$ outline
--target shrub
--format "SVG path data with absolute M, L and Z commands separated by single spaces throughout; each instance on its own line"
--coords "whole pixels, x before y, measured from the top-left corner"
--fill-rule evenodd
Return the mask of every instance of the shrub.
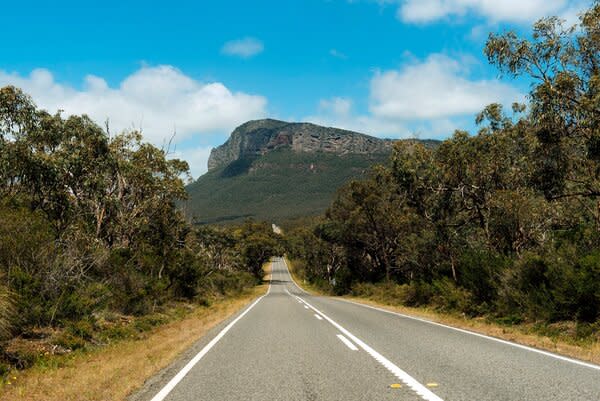
M 53 340 L 53 343 L 66 349 L 74 351 L 75 350 L 84 348 L 86 345 L 86 341 L 82 338 L 74 334 L 69 331 L 64 331 L 66 332 L 61 333 L 57 338 Z
M 593 323 L 600 318 L 600 252 L 595 252 L 580 259 L 575 269 L 575 295 L 577 308 L 576 315 L 579 320 L 586 322 Z
M 480 315 L 488 311 L 487 303 L 477 304 L 473 301 L 473 295 L 467 290 L 456 285 L 456 283 L 448 278 L 441 278 L 443 279 L 434 280 L 431 287 L 434 295 L 432 296 L 431 303 L 440 310 L 448 312 L 460 312 L 472 316 Z

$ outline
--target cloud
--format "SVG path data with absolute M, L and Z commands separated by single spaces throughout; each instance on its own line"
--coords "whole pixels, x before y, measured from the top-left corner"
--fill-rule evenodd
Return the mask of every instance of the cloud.
M 590 1 L 586 0 L 580 0 L 578 1 L 572 1 L 567 8 L 563 9 L 559 15 L 563 19 L 565 20 L 568 25 L 576 24 L 580 22 L 579 15 L 586 10 L 590 8 Z
M 545 16 L 556 15 L 565 19 L 569 22 L 577 22 L 576 14 L 590 5 L 590 0 L 578 0 L 574 1 L 564 0 L 376 0 L 380 5 L 391 4 L 397 4 L 399 8 L 397 14 L 399 19 L 407 23 L 429 23 L 452 17 L 462 17 L 469 14 L 480 16 L 491 22 L 506 22 L 529 23 Z
M 193 136 L 229 132 L 238 125 L 250 119 L 263 118 L 266 114 L 267 101 L 264 97 L 240 92 L 233 92 L 220 82 L 203 83 L 191 78 L 172 66 L 143 67 L 127 77 L 117 87 L 110 87 L 103 78 L 92 75 L 86 76 L 81 90 L 64 83 L 56 82 L 51 72 L 46 69 L 36 69 L 27 76 L 0 71 L 0 86 L 13 85 L 21 88 L 30 95 L 39 106 L 51 112 L 61 109 L 66 115 L 79 114 L 87 114 L 95 121 L 100 124 L 109 119 L 111 131 L 118 132 L 127 129 L 142 129 L 145 139 L 156 145 L 160 146 L 176 132 L 175 143 Z M 199 169 L 192 164 L 192 170 Z
M 412 59 L 405 65 L 396 70 L 378 71 L 371 77 L 369 89 L 369 104 L 367 113 L 354 113 L 352 99 L 337 97 L 320 100 L 318 115 L 306 117 L 307 120 L 315 123 L 340 127 L 382 137 L 392 137 L 397 138 L 417 136 L 431 138 L 441 138 L 449 136 L 456 128 L 469 129 L 473 126 L 474 115 L 487 105 L 496 102 L 508 105 L 515 101 L 524 101 L 524 96 L 515 88 L 496 80 L 474 79 L 469 78 L 469 68 L 475 61 L 469 57 L 455 59 L 442 54 L 432 54 L 424 60 Z
M 323 112 L 330 112 L 338 116 L 345 116 L 349 115 L 352 107 L 352 101 L 347 98 L 335 97 L 331 99 L 324 99 L 320 101 L 319 106 L 319 110 Z
M 329 53 L 332 57 L 340 59 L 345 60 L 348 58 L 347 55 L 341 52 L 336 49 L 331 49 L 329 52 Z
M 495 102 L 507 104 L 524 98 L 514 87 L 495 80 L 472 80 L 468 78 L 470 60 L 457 60 L 442 54 L 432 54 L 426 60 L 409 64 L 398 70 L 393 70 L 377 72 L 370 82 L 370 111 L 375 117 L 399 120 L 417 120 L 443 118 L 459 115 L 473 114 L 481 110 L 485 105 Z
M 212 147 L 199 147 L 187 148 L 180 150 L 176 150 L 171 156 L 174 158 L 178 158 L 187 161 L 190 166 L 190 172 L 193 178 L 196 179 L 202 175 L 207 172 L 207 164 L 210 154 Z
M 223 46 L 221 50 L 222 53 L 231 56 L 235 56 L 243 58 L 249 58 L 256 55 L 260 53 L 264 50 L 264 46 L 262 42 L 255 38 L 249 37 L 239 39 L 226 42 Z
M 304 121 L 324 126 L 329 126 L 361 133 L 383 138 L 407 138 L 413 136 L 413 131 L 407 126 L 399 122 L 382 120 L 369 115 L 360 115 L 338 116 L 322 113 L 305 117 Z
M 305 117 L 304 120 L 312 123 L 355 131 L 381 137 L 406 137 L 412 134 L 402 122 L 382 119 L 369 115 L 357 115 L 353 114 L 353 103 L 351 99 L 340 97 L 335 97 L 330 99 L 322 99 L 319 103 L 318 114 Z

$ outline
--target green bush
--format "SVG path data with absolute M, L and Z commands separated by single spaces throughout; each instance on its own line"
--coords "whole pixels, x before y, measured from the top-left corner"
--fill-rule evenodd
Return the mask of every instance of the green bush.
M 165 323 L 169 321 L 169 319 L 167 316 L 160 314 L 150 314 L 152 315 L 143 316 L 135 319 L 134 324 L 134 328 L 139 331 L 142 332 L 148 331 L 155 327 Z
M 495 301 L 498 291 L 497 286 L 501 272 L 505 270 L 510 261 L 502 256 L 483 251 L 468 251 L 461 255 L 457 268 L 458 282 L 464 288 L 472 295 L 474 302 L 481 303 L 491 303 Z
M 71 323 L 67 327 L 67 331 L 74 336 L 88 341 L 92 339 L 96 330 L 96 328 L 94 324 L 88 320 L 82 320 Z
M 432 305 L 441 310 L 447 312 L 459 312 L 464 313 L 470 316 L 475 316 L 480 315 L 488 311 L 487 303 L 479 304 L 474 301 L 471 293 L 465 289 L 458 286 L 450 278 L 441 278 L 443 279 L 434 280 L 432 284 L 433 295 L 431 301 Z
M 68 350 L 75 350 L 84 348 L 86 345 L 86 340 L 68 331 L 64 331 L 66 332 L 61 333 L 57 338 L 53 340 L 53 343 L 62 347 Z
M 590 323 L 593 323 L 600 319 L 600 251 L 595 252 L 580 259 L 576 266 L 574 277 L 576 281 L 575 286 L 575 295 L 577 308 L 576 315 L 579 320 Z M 568 296 L 574 294 L 565 294 Z
M 522 259 L 517 261 L 512 268 L 506 271 L 500 296 L 497 302 L 500 314 L 505 315 L 511 315 L 517 313 L 532 321 L 547 320 L 551 320 L 556 314 L 552 285 L 550 278 L 551 274 L 551 269 L 548 261 L 538 255 L 532 254 L 527 254 Z

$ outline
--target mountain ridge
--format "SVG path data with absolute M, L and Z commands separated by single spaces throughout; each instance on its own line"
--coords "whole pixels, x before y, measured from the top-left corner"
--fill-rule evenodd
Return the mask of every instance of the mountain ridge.
M 348 154 L 362 154 L 387 153 L 391 151 L 393 141 L 389 139 L 382 139 L 356 132 L 332 127 L 325 127 L 305 122 L 288 122 L 272 119 L 251 120 L 236 128 L 224 144 L 212 149 L 208 162 L 208 171 L 213 170 L 243 158 L 252 158 L 263 155 L 270 151 L 282 148 L 289 148 L 294 152 L 323 152 L 341 155 Z
M 323 127 L 309 123 L 292 123 L 270 119 L 250 121 L 237 127 L 226 142 L 211 151 L 208 172 L 186 187 L 189 197 L 184 207 L 189 218 L 200 224 L 219 224 L 234 223 L 253 218 L 279 224 L 291 219 L 322 214 L 330 204 L 337 190 L 351 180 L 363 177 L 375 164 L 386 164 L 390 157 L 394 141 L 389 139 L 381 139 L 360 133 L 329 127 Z M 438 141 L 424 140 L 425 146 L 437 146 Z

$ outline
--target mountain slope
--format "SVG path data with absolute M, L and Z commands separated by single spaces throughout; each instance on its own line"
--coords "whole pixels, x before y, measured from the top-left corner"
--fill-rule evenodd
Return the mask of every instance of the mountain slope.
M 209 171 L 187 187 L 189 199 L 186 205 L 186 213 L 200 223 L 222 223 L 252 218 L 278 222 L 292 218 L 320 214 L 328 207 L 336 190 L 351 179 L 359 177 L 375 164 L 386 162 L 391 152 L 392 141 L 380 139 L 359 133 L 305 123 L 290 123 L 269 119 L 248 122 L 234 130 L 227 142 L 213 150 L 208 163 Z
M 278 149 L 255 159 L 239 159 L 226 166 L 213 169 L 201 177 L 187 188 L 190 198 L 187 205 L 188 213 L 196 218 L 199 223 L 217 223 L 240 220 L 250 217 L 277 222 L 291 218 L 319 214 L 327 208 L 336 190 L 350 179 L 361 175 L 374 164 L 386 162 L 387 154 L 362 155 L 350 154 L 342 156 L 324 153 L 297 153 L 287 149 Z

